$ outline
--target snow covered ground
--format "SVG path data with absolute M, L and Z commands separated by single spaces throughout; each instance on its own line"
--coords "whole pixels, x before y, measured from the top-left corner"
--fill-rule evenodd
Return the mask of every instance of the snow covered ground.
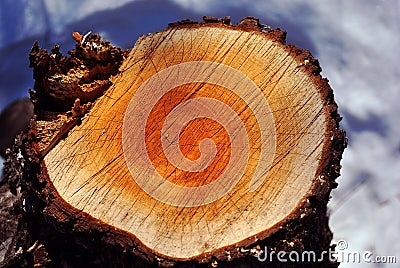
M 347 130 L 350 141 L 342 162 L 342 175 L 339 179 L 339 188 L 333 191 L 330 204 L 331 224 L 335 241 L 345 240 L 350 251 L 371 251 L 374 256 L 397 255 L 397 263 L 400 263 L 400 104 L 400 0 L 334 0 L 315 1 L 299 0 L 239 0 L 235 1 L 189 0 L 152 1 L 136 0 L 111 1 L 53 0 L 6 0 L 0 2 L 0 110 L 13 100 L 27 95 L 27 89 L 33 86 L 32 71 L 28 67 L 27 55 L 35 38 L 49 50 L 54 43 L 60 43 L 64 52 L 73 46 L 71 31 L 86 32 L 90 30 L 101 33 L 103 37 L 122 47 L 131 47 L 139 35 L 164 29 L 167 23 L 186 18 L 200 20 L 203 15 L 221 17 L 231 15 L 234 23 L 249 15 L 259 17 L 261 22 L 288 30 L 288 41 L 310 50 L 319 60 L 323 70 L 323 75 L 329 78 L 343 117 L 343 128 Z M 364 262 L 362 267 L 397 267 L 398 264 L 384 264 L 371 263 L 366 266 Z M 345 262 L 340 267 L 352 267 L 361 265 Z

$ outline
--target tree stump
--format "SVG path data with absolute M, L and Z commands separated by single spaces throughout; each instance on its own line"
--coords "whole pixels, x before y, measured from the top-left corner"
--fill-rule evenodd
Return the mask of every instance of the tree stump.
M 327 251 L 332 247 L 326 207 L 330 192 L 337 185 L 335 180 L 339 175 L 341 154 L 346 145 L 345 134 L 339 127 L 340 117 L 327 79 L 321 78 L 318 61 L 307 51 L 285 44 L 285 32 L 260 24 L 256 18 L 246 18 L 237 25 L 230 25 L 229 18 L 219 19 L 205 17 L 203 23 L 187 21 L 171 24 L 166 30 L 140 37 L 131 50 L 122 50 L 101 39 L 99 35 L 73 33 L 77 44 L 70 57 L 62 56 L 56 45 L 49 54 L 35 44 L 30 55 L 31 65 L 34 69 L 35 87 L 31 93 L 36 115 L 28 134 L 19 137 L 19 143 L 9 153 L 5 172 L 9 182 L 20 195 L 20 217 L 29 236 L 18 242 L 23 252 L 27 253 L 28 243 L 38 242 L 30 252 L 35 262 L 66 266 L 98 265 L 167 266 L 195 266 L 204 264 L 213 266 L 266 265 L 258 258 L 268 251 Z M 16 179 L 9 175 L 22 157 L 22 175 Z M 329 266 L 333 262 L 326 256 L 319 261 Z M 13 257 L 8 263 L 18 263 L 22 258 Z M 271 264 L 280 262 L 275 257 L 267 261 Z

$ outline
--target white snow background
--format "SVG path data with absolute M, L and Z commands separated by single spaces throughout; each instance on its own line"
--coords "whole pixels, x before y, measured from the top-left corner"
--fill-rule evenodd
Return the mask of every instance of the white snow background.
M 230 15 L 235 24 L 246 16 L 257 16 L 262 23 L 288 30 L 288 42 L 310 50 L 318 59 L 323 70 L 322 75 L 329 78 L 340 112 L 343 117 L 342 127 L 347 131 L 350 142 L 342 161 L 342 176 L 338 179 L 339 187 L 332 192 L 332 199 L 329 205 L 331 227 L 334 234 L 334 241 L 346 240 L 351 251 L 371 251 L 374 256 L 397 255 L 397 264 L 358 263 L 344 262 L 340 267 L 399 267 L 400 259 L 400 51 L 400 1 L 396 0 L 317 0 L 313 1 L 301 0 L 239 0 L 235 1 L 189 0 L 152 1 L 136 0 L 111 1 L 79 0 L 1 0 L 0 5 L 0 110 L 13 100 L 27 95 L 27 89 L 33 87 L 32 70 L 28 68 L 28 54 L 35 39 L 48 50 L 57 42 L 64 54 L 73 47 L 72 31 L 86 32 L 90 30 L 99 33 L 114 44 L 124 48 L 133 46 L 139 35 L 164 29 L 168 23 L 187 18 L 199 20 L 205 15 L 220 17 Z

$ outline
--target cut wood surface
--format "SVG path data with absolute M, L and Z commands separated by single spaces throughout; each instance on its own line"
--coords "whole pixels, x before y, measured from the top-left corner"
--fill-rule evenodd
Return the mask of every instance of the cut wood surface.
M 151 262 L 155 260 L 160 264 L 190 261 L 207 262 L 230 261 L 248 254 L 254 257 L 263 252 L 262 246 L 278 235 L 270 245 L 288 244 L 281 248 L 328 250 L 332 236 L 327 225 L 326 206 L 331 189 L 337 186 L 334 180 L 339 174 L 341 154 L 345 146 L 344 133 L 338 126 L 340 118 L 327 80 L 320 77 L 318 61 L 308 52 L 285 44 L 285 33 L 260 24 L 256 18 L 246 18 L 237 26 L 229 25 L 229 19 L 206 18 L 202 24 L 187 21 L 170 25 L 166 30 L 140 37 L 130 52 L 114 50 L 122 64 L 116 72 L 116 64 L 95 68 L 86 62 L 88 70 L 82 69 L 79 76 L 68 71 L 51 73 L 43 82 L 35 85 L 36 141 L 41 160 L 40 180 L 47 183 L 42 193 L 51 196 L 42 212 L 52 222 L 67 222 L 69 217 L 79 217 L 73 228 L 88 233 L 104 227 L 113 239 L 98 239 L 99 243 L 117 244 Z M 78 48 L 92 51 L 80 54 L 88 58 L 102 50 L 99 39 L 74 33 Z M 58 90 L 68 77 L 75 96 L 70 98 L 67 91 Z M 75 106 L 67 113 L 57 110 L 57 102 Z M 55 91 L 51 95 L 40 90 L 41 85 Z

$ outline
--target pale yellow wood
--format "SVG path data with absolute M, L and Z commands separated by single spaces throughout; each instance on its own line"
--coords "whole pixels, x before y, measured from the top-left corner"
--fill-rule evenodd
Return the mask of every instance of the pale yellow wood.
M 179 29 L 168 30 L 140 38 L 121 68 L 122 72 L 116 79 L 114 84 L 93 106 L 80 125 L 73 128 L 65 139 L 61 141 L 44 157 L 49 176 L 62 198 L 71 205 L 108 224 L 132 234 L 148 247 L 161 255 L 177 259 L 185 259 L 251 238 L 257 240 L 259 235 L 289 216 L 306 194 L 315 179 L 326 131 L 326 120 L 322 100 L 316 87 L 294 58 L 284 49 L 261 34 L 218 27 L 190 27 Z M 123 148 L 123 123 L 128 106 L 140 87 L 157 73 L 182 63 L 179 76 L 170 78 L 176 80 L 189 75 L 190 66 L 183 64 L 191 62 L 219 63 L 223 66 L 229 66 L 250 79 L 260 89 L 273 117 L 263 116 L 248 107 L 252 105 L 251 97 L 247 101 L 223 86 L 205 82 L 195 82 L 175 87 L 154 110 L 146 134 L 149 142 L 148 153 L 160 175 L 168 177 L 171 183 L 188 187 L 199 187 L 217 180 L 216 176 L 224 171 L 233 150 L 228 143 L 230 138 L 225 129 L 215 120 L 204 118 L 192 121 L 185 125 L 178 142 L 184 156 L 193 161 L 200 158 L 199 141 L 210 136 L 217 142 L 216 149 L 223 151 L 212 164 L 214 168 L 207 171 L 207 176 L 199 176 L 182 180 L 186 175 L 151 152 L 163 148 L 157 130 L 166 116 L 164 110 L 170 110 L 189 96 L 196 98 L 211 98 L 225 104 L 238 114 L 248 138 L 249 156 L 237 157 L 238 165 L 245 163 L 245 171 L 236 185 L 220 198 L 207 204 L 199 205 L 200 196 L 190 196 L 196 200 L 189 206 L 174 204 L 163 202 L 146 193 L 137 183 L 126 162 L 126 153 Z M 274 132 L 265 148 L 273 148 L 272 152 L 262 154 L 260 140 L 264 130 L 257 123 L 257 116 L 261 122 L 273 119 Z M 254 192 L 249 189 L 258 165 L 269 169 Z M 225 85 L 241 84 L 237 75 L 229 77 L 221 76 L 221 83 Z M 151 92 L 147 92 L 147 101 L 157 101 Z M 249 86 L 244 86 L 239 94 L 248 95 Z M 132 128 L 145 129 L 144 125 L 131 125 Z M 143 151 L 138 151 L 139 157 L 146 157 Z M 169 199 L 180 194 L 172 192 Z M 142 167 L 131 167 L 131 170 L 138 170 Z M 208 147 L 203 151 L 213 153 Z M 201 113 L 209 108 L 202 108 Z M 160 89 L 153 87 L 154 92 Z

